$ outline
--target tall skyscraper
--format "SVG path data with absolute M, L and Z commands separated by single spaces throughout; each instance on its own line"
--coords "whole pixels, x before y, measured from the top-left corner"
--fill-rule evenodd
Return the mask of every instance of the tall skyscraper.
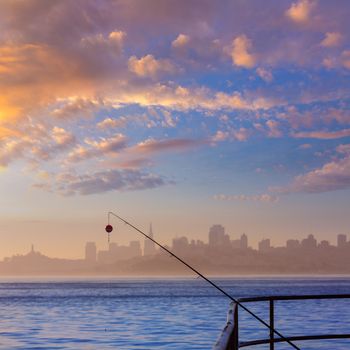
M 216 224 L 211 227 L 209 231 L 209 246 L 213 247 L 222 246 L 225 241 L 225 230 L 223 226 L 218 224 Z
M 308 249 L 313 249 L 317 247 L 317 241 L 311 233 L 307 238 L 302 240 L 301 244 L 303 248 Z
M 248 238 L 246 234 L 244 234 L 241 236 L 240 243 L 240 248 L 243 249 L 247 249 L 248 247 Z
M 86 261 L 91 263 L 95 263 L 97 258 L 97 253 L 96 244 L 93 242 L 87 242 L 85 248 L 85 259 Z
M 347 242 L 347 236 L 344 234 L 338 234 L 337 239 L 337 245 L 339 248 L 344 247 L 346 246 Z
M 296 249 L 300 247 L 300 243 L 299 240 L 293 239 L 289 239 L 288 241 L 287 239 L 286 245 L 287 249 Z
M 264 239 L 260 241 L 258 245 L 258 248 L 260 252 L 267 252 L 271 249 L 270 240 L 271 239 Z
M 156 247 L 154 242 L 153 242 L 147 238 L 145 238 L 144 245 L 144 256 L 146 256 L 155 255 L 157 251 Z M 149 235 L 152 239 L 153 238 L 153 234 L 152 223 L 150 225 Z

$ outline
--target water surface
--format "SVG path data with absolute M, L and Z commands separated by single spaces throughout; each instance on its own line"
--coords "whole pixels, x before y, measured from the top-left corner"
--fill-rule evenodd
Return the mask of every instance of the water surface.
M 95 279 L 4 279 L 0 280 L 1 321 L 0 336 L 0 349 L 65 349 L 69 350 L 90 349 L 175 349 L 179 350 L 192 349 L 211 349 L 225 323 L 229 300 L 205 282 L 196 278 L 180 279 L 117 279 L 113 278 Z M 276 302 L 276 328 L 285 335 L 328 333 L 350 333 L 350 300 L 318 300 L 308 301 Z M 326 278 L 251 278 L 237 278 L 215 279 L 215 282 L 235 297 L 271 295 L 350 293 L 350 277 Z M 242 311 L 240 319 L 241 340 L 268 337 L 268 331 L 256 321 Z M 301 349 L 350 349 L 350 340 L 336 340 L 338 341 L 298 342 Z M 268 303 L 246 304 L 263 319 L 268 320 Z M 291 346 L 279 344 L 275 349 L 289 349 Z M 253 347 L 250 349 L 268 349 L 268 347 Z

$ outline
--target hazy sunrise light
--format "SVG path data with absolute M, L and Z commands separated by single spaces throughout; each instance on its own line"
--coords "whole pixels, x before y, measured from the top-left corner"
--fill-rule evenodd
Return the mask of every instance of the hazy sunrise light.
M 30 251 L 31 245 L 51 257 L 83 258 L 85 242 L 94 240 L 100 250 L 108 245 L 104 228 L 108 210 L 114 210 L 147 230 L 151 221 L 156 238 L 167 245 L 178 235 L 206 241 L 212 224 L 222 224 L 233 239 L 246 233 L 253 248 L 261 239 L 269 237 L 274 245 L 282 245 L 288 238 L 301 239 L 310 234 L 335 244 L 337 234 L 349 234 L 350 226 L 350 53 L 349 0 L 194 1 L 169 0 L 83 1 L 4 0 L 0 2 L 0 258 Z M 141 238 L 118 222 L 112 239 L 121 244 Z

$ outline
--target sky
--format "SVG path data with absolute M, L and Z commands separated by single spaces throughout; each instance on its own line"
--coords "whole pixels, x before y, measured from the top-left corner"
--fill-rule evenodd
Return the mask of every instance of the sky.
M 253 248 L 262 238 L 271 238 L 272 245 L 282 245 L 289 238 L 300 239 L 310 234 L 335 244 L 337 233 L 350 234 L 350 27 L 349 22 L 350 4 L 349 0 L 224 0 L 220 1 L 194 0 L 94 0 L 57 1 L 35 0 L 1 0 L 0 8 L 0 258 L 29 251 L 32 242 L 36 249 L 50 256 L 73 258 L 83 257 L 85 241 L 95 241 L 99 249 L 107 248 L 107 239 L 104 228 L 110 209 L 146 231 L 152 221 L 156 239 L 168 245 L 175 236 L 206 241 L 211 224 L 223 224 L 233 240 L 246 233 Z M 112 240 L 122 244 L 142 238 L 114 219 Z

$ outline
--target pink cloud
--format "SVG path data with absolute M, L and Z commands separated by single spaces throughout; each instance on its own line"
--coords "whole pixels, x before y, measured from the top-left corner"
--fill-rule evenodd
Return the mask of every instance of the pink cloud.
M 247 201 L 260 202 L 273 203 L 278 202 L 279 198 L 277 196 L 268 194 L 250 195 L 243 195 L 245 194 L 237 195 L 231 195 L 219 194 L 212 197 L 216 200 L 223 201 Z
M 292 137 L 297 138 L 305 138 L 326 139 L 336 139 L 350 136 L 350 129 L 342 129 L 344 130 L 334 131 L 320 131 L 300 132 L 295 132 L 291 134 Z
M 51 178 L 44 182 L 34 184 L 33 187 L 44 190 L 56 192 L 64 196 L 81 195 L 88 195 L 101 193 L 111 191 L 117 191 L 122 192 L 129 191 L 144 190 L 162 186 L 172 183 L 155 174 L 154 174 L 132 169 L 115 169 L 111 170 L 108 170 L 77 175 L 69 173 L 65 173 L 51 176 Z
M 98 141 L 95 140 L 85 139 L 86 146 L 78 145 L 73 151 L 68 154 L 68 162 L 73 163 L 71 162 L 83 161 L 92 158 L 100 156 L 104 156 L 118 153 L 119 152 L 126 147 L 127 141 L 127 137 L 122 134 L 117 134 L 112 137 L 108 138 L 102 138 Z
M 315 7 L 316 2 L 313 0 L 300 0 L 297 2 L 293 3 L 290 7 L 286 12 L 286 16 L 290 18 L 293 21 L 297 23 L 301 23 L 306 22 L 309 20 L 312 9 Z
M 162 73 L 170 73 L 172 74 L 176 72 L 176 68 L 174 64 L 170 60 L 166 59 L 157 59 L 152 55 L 149 54 L 139 59 L 135 56 L 130 57 L 128 61 L 128 66 L 130 71 L 141 77 L 151 77 L 155 78 L 158 75 Z
M 246 68 L 251 68 L 255 65 L 256 61 L 255 57 L 250 51 L 252 47 L 252 43 L 250 39 L 246 36 L 244 35 L 240 35 L 233 40 L 231 53 L 232 62 L 237 66 L 243 67 Z
M 177 38 L 172 42 L 172 47 L 176 49 L 182 49 L 187 46 L 190 41 L 190 37 L 187 35 L 183 34 L 179 34 Z
M 278 121 L 272 120 L 268 120 L 266 123 L 269 129 L 268 134 L 269 137 L 278 138 L 278 137 L 282 137 L 283 135 L 282 131 L 280 129 L 280 124 Z
M 205 140 L 183 139 L 171 139 L 159 140 L 149 139 L 139 143 L 137 145 L 130 148 L 129 152 L 133 153 L 142 154 L 150 154 L 163 152 L 174 151 L 184 151 L 201 146 L 201 145 L 205 144 Z
M 320 45 L 326 47 L 334 47 L 340 45 L 343 39 L 343 35 L 341 33 L 337 32 L 327 32 L 325 35 L 324 39 L 321 41 Z
M 271 191 L 282 194 L 300 192 L 311 193 L 330 192 L 328 191 L 342 190 L 350 188 L 350 147 L 347 143 L 346 145 L 340 145 L 337 149 L 337 151 L 345 156 L 342 158 L 331 161 L 325 164 L 320 168 L 316 169 L 304 174 L 295 177 L 291 184 L 284 187 L 271 188 Z

